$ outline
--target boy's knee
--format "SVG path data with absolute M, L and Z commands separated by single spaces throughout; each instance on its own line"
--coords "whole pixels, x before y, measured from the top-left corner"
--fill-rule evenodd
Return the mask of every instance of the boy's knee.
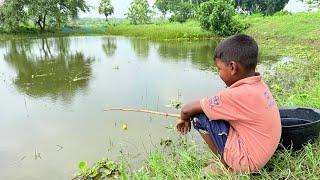
M 208 122 L 205 122 L 209 120 L 208 119 L 204 114 L 200 114 L 198 115 L 194 117 L 193 116 L 192 122 L 194 129 L 195 129 L 201 133 L 204 134 L 209 134 L 207 127 Z

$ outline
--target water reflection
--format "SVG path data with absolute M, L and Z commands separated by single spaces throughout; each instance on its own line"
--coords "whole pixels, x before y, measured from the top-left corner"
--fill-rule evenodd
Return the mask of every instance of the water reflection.
M 206 41 L 194 41 L 190 42 L 190 41 L 171 42 L 159 43 L 158 54 L 165 60 L 178 61 L 176 62 L 183 60 L 191 60 L 192 64 L 196 65 L 197 66 L 201 69 L 210 69 L 213 65 L 212 61 L 213 55 L 214 50 L 218 42 L 219 41 L 215 41 L 210 40 Z
M 69 46 L 69 39 L 65 38 L 57 38 L 53 39 L 27 40 L 26 39 L 22 41 L 14 40 L 7 43 L 7 52 L 4 56 L 4 60 L 14 68 L 17 73 L 17 76 L 14 83 L 20 91 L 30 96 L 37 97 L 49 97 L 55 100 L 60 98 L 64 101 L 70 101 L 76 92 L 80 90 L 84 90 L 87 86 L 92 73 L 91 66 L 93 59 L 84 56 L 82 53 L 78 52 L 70 53 Z
M 191 61 L 191 63 L 200 69 L 205 70 L 212 70 L 212 63 L 213 53 L 216 46 L 219 42 L 219 40 L 215 40 L 187 41 L 172 41 L 156 42 L 152 42 L 146 39 L 132 38 L 131 37 L 130 42 L 131 46 L 134 51 L 136 56 L 146 58 L 149 56 L 151 49 L 156 49 L 157 53 L 161 58 L 158 58 L 162 61 L 188 62 Z
M 137 57 L 144 57 L 144 58 L 148 57 L 150 49 L 150 41 L 145 39 L 137 38 L 132 38 L 130 39 L 131 45 L 131 46 L 136 54 Z
M 105 37 L 103 38 L 103 42 L 102 46 L 103 50 L 108 57 L 112 57 L 115 53 L 117 49 L 117 41 L 116 43 L 117 39 L 114 37 Z

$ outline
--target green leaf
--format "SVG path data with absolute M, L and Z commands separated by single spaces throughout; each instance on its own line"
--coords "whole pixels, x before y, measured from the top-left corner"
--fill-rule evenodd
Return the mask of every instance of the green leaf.
M 108 168 L 112 171 L 117 169 L 117 166 L 115 162 L 113 161 L 108 161 L 106 165 L 107 165 L 107 169 Z
M 98 174 L 98 172 L 94 170 L 90 172 L 89 176 L 92 178 L 96 177 Z
M 86 173 L 87 171 L 87 162 L 85 161 L 81 161 L 78 166 L 79 168 L 82 172 L 82 173 Z
M 104 176 L 108 176 L 112 174 L 112 170 L 108 169 L 106 169 L 103 173 Z

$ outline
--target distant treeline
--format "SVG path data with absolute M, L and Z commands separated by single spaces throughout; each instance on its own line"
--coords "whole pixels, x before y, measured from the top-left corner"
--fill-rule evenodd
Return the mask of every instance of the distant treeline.
M 131 24 L 141 24 L 150 23 L 155 14 L 155 10 L 159 11 L 164 18 L 168 18 L 170 21 L 183 22 L 191 18 L 196 18 L 201 19 L 201 16 L 211 16 L 213 13 L 221 18 L 227 18 L 221 14 L 229 13 L 232 17 L 237 11 L 246 14 L 257 13 L 261 13 L 265 15 L 271 15 L 282 10 L 289 0 L 212 0 L 156 0 L 152 7 L 149 5 L 147 0 L 133 0 L 125 16 L 129 20 Z M 35 27 L 42 31 L 56 29 L 60 28 L 72 20 L 78 18 L 79 11 L 86 12 L 91 10 L 84 0 L 4 0 L 0 8 L 0 28 L 7 31 L 12 32 L 18 30 L 22 27 L 31 29 Z M 110 1 L 111 0 L 101 0 L 98 10 L 100 14 L 105 15 L 107 22 L 109 16 L 113 14 L 114 8 Z M 309 4 L 319 5 L 320 0 L 307 0 Z M 231 12 L 230 7 L 232 7 L 234 12 Z M 221 19 L 218 21 L 226 21 Z M 211 29 L 205 28 L 203 28 L 209 30 Z

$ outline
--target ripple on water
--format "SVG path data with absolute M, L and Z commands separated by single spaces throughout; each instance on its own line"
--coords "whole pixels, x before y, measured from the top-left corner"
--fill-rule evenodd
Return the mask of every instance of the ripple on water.
M 20 165 L 22 161 L 27 157 L 19 155 L 19 153 L 11 149 L 3 147 L 0 147 L 0 173 L 1 171 L 1 170 L 14 167 Z

